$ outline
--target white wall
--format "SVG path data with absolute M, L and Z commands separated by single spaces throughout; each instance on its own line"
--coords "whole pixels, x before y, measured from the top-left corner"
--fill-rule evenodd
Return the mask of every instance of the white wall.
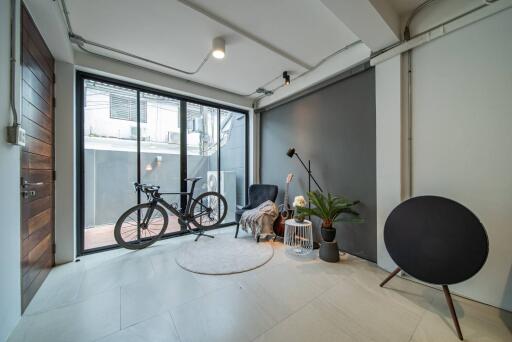
M 75 206 L 76 200 L 76 188 L 75 179 L 76 175 L 75 142 L 75 69 L 74 65 L 56 60 L 55 67 L 56 80 L 55 87 L 56 104 L 55 113 L 55 167 L 56 171 L 55 194 L 55 240 L 56 248 L 55 259 L 56 265 L 74 260 L 76 253 L 75 249 L 76 245 L 75 239 L 76 231 L 76 210 Z
M 383 231 L 385 222 L 389 214 L 401 201 L 401 88 L 401 56 L 399 55 L 376 66 L 375 74 L 376 80 L 376 153 L 377 159 L 376 163 L 377 169 L 377 242 L 377 259 L 380 266 L 388 270 L 396 268 L 383 243 Z
M 512 72 L 511 64 L 512 58 L 512 10 L 508 10 L 413 50 L 413 195 L 435 194 L 451 198 L 464 204 L 478 216 L 489 234 L 490 251 L 487 263 L 475 277 L 459 285 L 453 286 L 454 291 L 480 301 L 512 310 L 512 255 L 510 247 L 512 236 Z
M 512 254 L 509 249 L 512 238 L 512 154 L 510 150 L 512 143 L 512 69 L 510 63 L 512 59 L 512 10 L 510 9 L 463 28 L 415 49 L 412 55 L 413 94 L 412 167 L 413 196 L 432 194 L 449 197 L 462 203 L 474 212 L 486 227 L 490 242 L 489 258 L 481 271 L 472 279 L 452 287 L 455 293 L 512 311 Z M 403 183 L 399 185 L 395 174 L 403 170 L 396 159 L 405 143 L 402 138 L 401 147 L 397 147 L 397 138 L 405 121 L 397 122 L 397 57 L 376 66 L 378 180 L 378 265 L 390 271 L 394 266 L 386 251 L 382 237 L 383 220 L 398 200 Z M 406 92 L 402 85 L 401 95 L 403 103 Z
M 21 308 L 20 295 L 21 291 L 20 284 L 20 191 L 19 185 L 20 177 L 20 148 L 6 143 L 6 127 L 12 123 L 9 105 L 9 78 L 10 44 L 10 1 L 0 1 L 0 73 L 1 77 L 0 82 L 0 203 L 0 216 L 1 220 L 0 227 L 1 234 L 0 243 L 0 341 L 5 341 L 19 319 Z

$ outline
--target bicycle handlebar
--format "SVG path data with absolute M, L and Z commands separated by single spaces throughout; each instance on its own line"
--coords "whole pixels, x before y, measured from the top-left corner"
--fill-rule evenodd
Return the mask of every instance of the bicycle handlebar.
M 135 191 L 140 190 L 146 194 L 150 194 L 153 195 L 157 194 L 159 189 L 160 189 L 160 186 L 151 185 L 145 184 L 140 184 L 136 182 L 134 184 Z

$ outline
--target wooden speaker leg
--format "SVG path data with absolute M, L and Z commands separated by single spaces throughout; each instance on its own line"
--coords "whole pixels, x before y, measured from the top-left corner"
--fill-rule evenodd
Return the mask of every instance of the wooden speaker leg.
M 450 292 L 447 285 L 443 285 L 442 287 L 444 292 L 447 303 L 457 332 L 458 337 L 462 342 L 463 338 L 463 337 L 454 306 Z
M 380 287 L 382 287 L 398 273 L 401 270 L 398 266 L 394 271 L 389 274 L 383 282 L 381 282 Z

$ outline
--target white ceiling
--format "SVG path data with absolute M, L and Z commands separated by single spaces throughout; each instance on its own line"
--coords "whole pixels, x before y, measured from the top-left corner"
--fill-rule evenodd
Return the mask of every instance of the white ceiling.
M 297 64 L 175 0 L 66 0 L 74 32 L 89 40 L 129 52 L 165 64 L 185 70 L 194 70 L 209 51 L 213 37 L 222 36 L 226 41 L 226 57 L 223 61 L 210 58 L 198 75 L 189 76 L 150 65 L 145 66 L 239 94 L 249 94 L 286 70 L 293 76 L 305 71 L 304 67 Z M 326 56 L 359 39 L 319 0 L 215 0 L 193 0 L 194 4 L 240 28 L 308 65 L 315 65 Z M 121 58 L 105 51 L 95 49 L 102 54 Z M 143 65 L 144 63 L 120 57 L 128 61 Z

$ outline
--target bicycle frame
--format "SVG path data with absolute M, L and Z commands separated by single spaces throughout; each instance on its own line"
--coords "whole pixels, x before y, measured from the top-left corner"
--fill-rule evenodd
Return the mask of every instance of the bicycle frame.
M 193 201 L 197 200 L 193 197 L 196 183 L 200 179 L 194 179 L 191 186 L 190 191 L 186 192 L 166 192 L 162 193 L 158 192 L 158 190 L 145 193 L 150 201 L 151 205 L 150 209 L 146 213 L 145 217 L 143 219 L 141 223 L 147 225 L 152 215 L 157 204 L 161 204 L 162 206 L 173 214 L 178 218 L 178 222 L 182 225 L 185 225 L 189 231 L 194 232 L 189 226 L 190 220 L 200 216 L 204 215 L 204 211 L 192 216 L 190 212 Z M 186 208 L 182 211 L 175 208 L 164 199 L 160 196 L 173 195 L 187 196 Z M 207 210 L 210 208 L 205 207 L 203 204 L 198 202 L 199 204 Z M 199 235 L 204 235 L 201 231 Z

